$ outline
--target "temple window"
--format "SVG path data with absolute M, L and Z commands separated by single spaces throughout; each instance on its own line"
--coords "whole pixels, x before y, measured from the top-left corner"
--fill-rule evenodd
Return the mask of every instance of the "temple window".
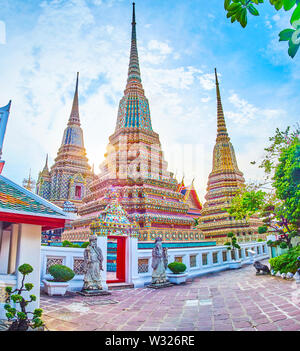
M 147 273 L 149 270 L 149 260 L 147 259 L 138 259 L 138 273 Z
M 231 256 L 232 260 L 235 260 L 236 258 L 236 254 L 235 250 L 231 250 Z
M 176 262 L 182 263 L 182 256 L 176 256 L 174 260 Z
M 81 186 L 76 186 L 75 189 L 75 198 L 81 198 L 81 188 L 82 190 Z
M 208 254 L 207 253 L 203 253 L 202 256 L 202 265 L 207 265 L 208 263 Z
M 240 249 L 238 249 L 238 252 L 239 258 L 242 258 L 242 250 Z
M 213 256 L 212 254 L 213 258 L 213 264 L 219 263 L 218 262 L 218 252 L 213 252 Z
M 190 266 L 191 268 L 196 267 L 196 255 L 190 255 Z

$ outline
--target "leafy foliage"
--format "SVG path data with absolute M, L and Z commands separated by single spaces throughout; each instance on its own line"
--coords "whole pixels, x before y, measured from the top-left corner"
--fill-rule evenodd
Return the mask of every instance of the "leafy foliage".
M 233 232 L 229 232 L 227 235 L 228 238 L 230 238 L 230 241 L 227 242 L 223 245 L 227 246 L 227 250 L 234 250 L 235 248 L 240 249 L 240 247 L 237 242 L 237 238 L 235 237 Z
M 297 246 L 292 248 L 286 253 L 277 257 L 273 258 L 269 260 L 271 267 L 275 272 L 286 273 L 290 272 L 295 274 L 297 270 L 300 266 L 298 258 L 300 255 L 300 246 Z
M 280 207 L 280 212 L 283 217 L 287 218 L 290 223 L 299 224 L 300 218 L 300 145 L 299 140 L 295 141 L 289 147 L 283 150 L 279 158 L 279 163 L 276 169 L 274 177 L 274 184 L 273 184 L 276 189 L 276 194 L 278 198 L 284 201 L 284 205 Z
M 65 247 L 72 247 L 73 245 L 70 241 L 66 240 L 65 239 L 62 243 L 62 246 Z
M 177 261 L 173 262 L 169 264 L 168 263 L 168 268 L 175 274 L 179 274 L 184 272 L 186 269 L 186 265 L 180 262 L 175 262 Z
M 300 44 L 300 0 L 269 0 L 270 4 L 279 12 L 283 7 L 284 11 L 292 11 L 290 22 L 293 28 L 293 29 L 288 28 L 283 30 L 279 33 L 279 41 L 288 41 L 288 53 L 291 58 L 294 58 L 299 48 Z M 240 23 L 244 29 L 247 25 L 248 20 L 247 15 L 250 14 L 254 16 L 260 16 L 259 12 L 256 6 L 264 3 L 264 0 L 224 0 L 224 7 L 227 12 L 227 18 L 230 18 L 232 23 L 236 21 Z
M 66 266 L 57 264 L 49 267 L 49 272 L 53 278 L 53 281 L 56 282 L 65 282 L 69 281 L 74 278 L 75 274 L 73 270 Z
M 255 185 L 249 185 L 239 191 L 233 199 L 230 208 L 226 210 L 237 219 L 248 218 L 255 214 L 262 218 L 264 225 L 257 228 L 260 234 L 267 233 L 270 229 L 280 234 L 279 239 L 275 242 L 276 246 L 284 242 L 290 249 L 291 245 L 291 239 L 296 236 L 300 236 L 299 228 L 300 222 L 300 147 L 299 134 L 300 130 L 297 126 L 292 132 L 289 126 L 285 131 L 281 131 L 277 128 L 274 136 L 268 139 L 271 143 L 269 147 L 265 148 L 266 155 L 259 167 L 264 169 L 265 173 L 265 180 L 263 184 Z M 270 184 L 271 188 L 266 191 L 260 190 Z M 254 164 L 257 162 L 250 162 Z
M 7 311 L 6 314 L 7 319 L 13 322 L 9 328 L 10 331 L 26 331 L 29 327 L 36 328 L 43 326 L 44 324 L 40 317 L 42 316 L 42 309 L 36 309 L 32 312 L 27 312 L 26 307 L 30 302 L 36 301 L 36 295 L 30 295 L 30 300 L 26 300 L 22 295 L 22 292 L 30 291 L 34 286 L 30 283 L 24 283 L 26 275 L 30 274 L 33 270 L 32 266 L 28 264 L 23 264 L 17 269 L 23 276 L 21 284 L 21 287 L 14 290 L 10 287 L 6 287 L 6 291 L 8 295 L 4 309 Z M 19 304 L 21 311 L 19 311 L 9 303 L 12 301 L 15 304 Z M 31 319 L 28 317 L 29 313 L 33 315 Z
M 75 248 L 86 248 L 88 246 L 89 242 L 86 242 L 80 245 L 75 243 L 76 244 L 74 244 L 67 240 L 66 240 L 62 242 L 62 246 L 64 247 Z

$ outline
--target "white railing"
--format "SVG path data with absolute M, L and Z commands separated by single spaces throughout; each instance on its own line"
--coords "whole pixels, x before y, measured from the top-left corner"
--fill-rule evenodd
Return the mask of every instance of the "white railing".
M 168 262 L 180 261 L 186 265 L 186 273 L 188 273 L 188 279 L 206 274 L 220 271 L 230 269 L 232 265 L 235 261 L 233 256 L 226 246 L 215 246 L 213 247 L 189 248 L 168 249 Z M 261 260 L 269 257 L 268 247 L 267 247 L 266 242 L 250 242 L 248 243 L 240 244 L 241 250 L 235 249 L 235 256 L 236 260 L 240 260 L 242 265 L 245 264 L 250 264 L 257 260 Z M 139 270 L 139 280 L 136 284 L 137 287 L 151 283 L 152 267 L 151 269 L 152 255 L 152 249 L 144 249 L 142 250 L 138 250 Z M 253 256 L 247 252 L 249 249 L 255 252 Z M 148 272 L 141 272 L 147 270 L 147 266 L 148 264 Z M 168 268 L 167 272 L 171 273 Z
M 51 279 L 52 277 L 48 272 L 48 268 L 53 264 L 61 264 L 69 267 L 74 270 L 76 274 L 74 278 L 69 282 L 70 284 L 69 290 L 80 290 L 83 285 L 83 277 L 84 277 L 82 269 L 80 271 L 79 261 L 83 262 L 84 249 L 82 248 L 56 247 L 52 246 L 41 246 L 41 286 L 43 287 L 42 279 Z
M 241 250 L 235 249 L 235 256 L 228 250 L 226 246 L 216 246 L 212 247 L 168 249 L 168 262 L 179 261 L 183 262 L 187 268 L 188 278 L 191 278 L 209 273 L 230 269 L 235 259 L 240 260 L 242 265 L 253 263 L 254 260 L 259 260 L 270 257 L 266 242 L 249 242 L 240 244 Z M 71 268 L 77 273 L 74 278 L 70 281 L 70 290 L 80 290 L 83 285 L 83 268 L 82 266 L 84 249 L 77 248 L 57 247 L 49 247 L 42 246 L 41 251 L 41 281 L 44 279 L 51 279 L 51 277 L 47 272 L 47 268 L 53 264 L 57 263 L 65 265 Z M 152 253 L 152 249 L 138 249 L 138 261 L 136 262 L 138 274 L 138 278 L 134 282 L 135 287 L 143 287 L 151 282 L 152 268 L 151 269 Z M 253 256 L 247 252 L 249 249 L 255 252 Z

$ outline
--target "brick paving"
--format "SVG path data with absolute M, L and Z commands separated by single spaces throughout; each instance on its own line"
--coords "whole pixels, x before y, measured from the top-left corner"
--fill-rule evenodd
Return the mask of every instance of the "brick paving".
M 221 272 L 199 277 L 183 285 L 175 286 L 159 290 L 146 288 L 119 290 L 114 290 L 110 296 L 96 297 L 85 297 L 75 294 L 70 294 L 64 297 L 51 297 L 41 294 L 41 307 L 44 311 L 43 319 L 48 329 L 55 331 L 109 331 L 113 330 L 128 331 L 236 331 L 300 331 L 300 285 L 292 281 L 284 280 L 278 277 L 255 275 L 255 269 L 251 266 L 246 266 L 241 269 Z

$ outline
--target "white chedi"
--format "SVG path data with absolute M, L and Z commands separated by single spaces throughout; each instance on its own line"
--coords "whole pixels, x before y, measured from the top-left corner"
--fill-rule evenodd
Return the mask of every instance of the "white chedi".
M 286 274 L 286 279 L 292 279 L 294 275 L 293 273 L 289 272 Z
M 281 276 L 283 279 L 286 279 L 286 273 L 282 273 Z

